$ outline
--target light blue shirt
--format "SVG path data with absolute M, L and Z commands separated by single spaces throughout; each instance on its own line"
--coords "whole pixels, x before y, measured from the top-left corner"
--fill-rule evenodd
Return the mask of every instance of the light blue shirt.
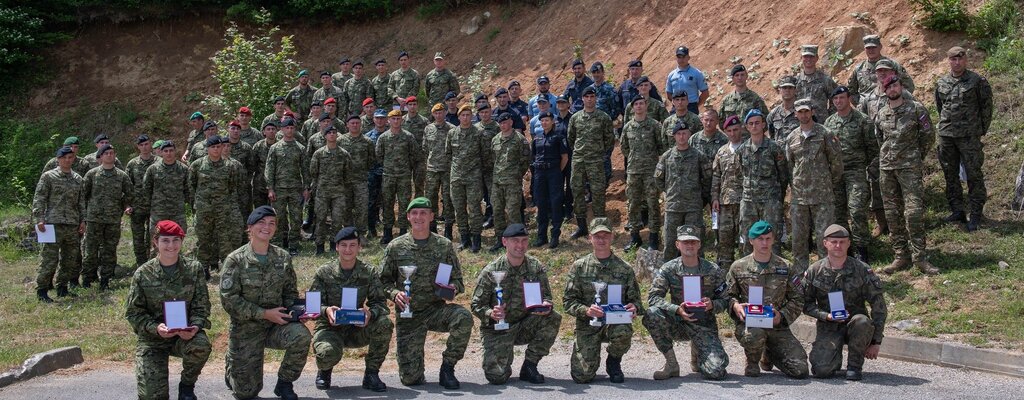
M 700 92 L 708 90 L 708 86 L 705 80 L 704 74 L 698 69 L 689 64 L 685 70 L 681 70 L 677 67 L 668 74 L 665 90 L 670 99 L 673 94 L 686 90 L 688 100 L 691 104 L 699 101 Z
M 539 94 L 531 98 L 528 103 L 529 105 L 530 112 L 529 116 L 532 118 L 539 114 L 539 109 L 537 105 L 537 101 Z M 546 96 L 548 98 L 550 106 L 549 111 L 555 108 L 557 96 L 550 92 L 548 92 Z

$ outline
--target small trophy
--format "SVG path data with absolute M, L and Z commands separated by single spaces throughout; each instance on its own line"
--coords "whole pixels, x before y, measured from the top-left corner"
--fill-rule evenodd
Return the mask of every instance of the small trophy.
M 414 265 L 409 265 L 407 266 L 400 266 L 399 268 L 405 277 L 404 286 L 405 292 L 407 297 L 411 297 L 410 289 L 411 283 L 411 277 L 418 268 Z M 400 318 L 412 318 L 413 314 L 411 310 L 411 299 L 408 305 L 399 315 Z
M 495 290 L 497 297 L 498 305 L 501 306 L 503 302 L 503 290 L 501 286 L 501 282 L 507 274 L 505 271 L 491 271 L 490 274 L 496 285 Z M 494 326 L 494 330 L 506 330 L 510 327 L 503 317 Z
M 595 290 L 595 304 L 599 306 L 601 302 L 601 298 L 600 294 L 602 290 L 604 290 L 607 284 L 603 282 L 591 282 Z M 595 327 L 599 327 L 603 326 L 603 322 L 597 317 L 593 317 L 593 318 L 590 322 L 590 326 Z

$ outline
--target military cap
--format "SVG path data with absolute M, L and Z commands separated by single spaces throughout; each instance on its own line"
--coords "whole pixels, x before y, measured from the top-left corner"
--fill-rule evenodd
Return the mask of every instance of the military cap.
M 80 144 L 80 140 L 76 136 L 72 136 L 67 138 L 66 138 L 63 143 L 64 146 L 68 146 L 78 144 Z
M 837 224 L 832 224 L 825 229 L 823 236 L 825 238 L 846 238 L 850 237 L 848 230 L 842 226 Z
M 418 101 L 417 97 L 414 95 L 413 95 L 406 98 L 406 103 L 417 103 Z
M 205 119 L 205 117 L 201 112 L 197 111 L 193 113 L 192 113 L 190 117 L 189 118 L 190 122 L 192 120 L 201 119 Z
M 283 117 L 291 118 L 295 119 L 295 115 L 292 111 L 288 110 L 283 113 Z
M 208 121 L 203 125 L 202 130 L 203 132 L 212 128 L 216 128 L 218 127 L 215 121 Z
M 839 86 L 831 93 L 830 98 L 834 97 L 840 94 L 845 94 L 843 93 L 849 94 L 850 91 L 848 87 L 844 86 Z
M 105 140 L 110 141 L 109 136 L 106 135 L 101 133 L 94 138 L 94 144 L 98 144 L 100 142 Z
M 643 67 L 643 62 L 637 59 L 633 59 L 635 60 L 631 60 L 628 64 L 628 68 L 639 67 Z
M 461 105 L 458 110 L 458 114 L 460 114 L 464 112 L 468 112 L 472 113 L 473 110 L 472 109 L 470 105 L 467 104 Z
M 893 75 L 888 78 L 883 84 L 883 89 L 887 89 L 892 85 L 896 83 L 901 83 L 899 77 L 895 75 Z
M 567 97 L 564 95 L 559 95 L 556 99 L 556 103 L 567 103 L 569 102 Z
M 813 109 L 812 105 L 812 101 L 808 98 L 802 98 L 804 99 L 800 99 L 795 102 L 795 109 L 796 111 L 805 110 L 811 110 Z
M 337 100 L 333 97 L 329 97 L 323 101 L 323 105 L 332 104 L 336 104 L 337 102 Z
M 420 208 L 432 209 L 431 202 L 427 198 L 423 197 L 417 197 L 410 201 L 406 209 L 406 213 L 413 209 Z
M 797 78 L 791 75 L 787 75 L 780 78 L 778 82 L 778 88 L 787 87 L 797 87 Z
M 867 35 L 862 38 L 864 47 L 877 47 L 881 46 L 881 38 L 877 35 Z
M 287 117 L 281 120 L 279 124 L 279 127 L 295 126 L 295 121 L 293 118 Z
M 958 46 L 954 46 L 947 50 L 947 57 L 962 57 L 966 55 L 966 50 L 962 47 Z
M 638 86 L 645 83 L 652 84 L 648 76 L 642 76 L 637 80 L 636 85 L 637 86 Z
M 374 118 L 386 118 L 387 116 L 387 112 L 383 109 L 377 108 L 379 109 L 376 109 L 373 115 Z
M 375 67 L 377 65 L 383 64 L 387 64 L 387 63 L 386 59 L 382 58 L 377 60 L 374 62 Z
M 521 87 L 521 85 L 519 81 L 517 80 L 512 80 L 508 85 L 508 89 L 510 89 L 514 86 L 518 86 Z
M 763 220 L 759 220 L 750 227 L 748 231 L 748 238 L 753 239 L 765 234 L 772 232 L 773 228 L 771 224 Z
M 883 59 L 878 61 L 875 65 L 875 70 L 884 69 L 895 70 L 895 66 L 891 60 L 887 59 Z
M 515 223 L 508 226 L 502 233 L 502 237 L 506 238 L 519 237 L 528 237 L 528 233 L 525 225 L 521 223 Z
M 364 107 L 366 106 L 374 103 L 374 99 L 372 98 L 367 98 L 363 100 L 362 105 Z
M 431 109 L 432 114 L 434 112 L 445 110 L 445 106 L 441 103 L 436 103 Z
M 257 223 L 261 220 L 266 217 L 276 217 L 276 212 L 271 206 L 263 205 L 253 210 L 249 215 L 247 219 L 247 225 L 253 225 Z
M 342 57 L 339 62 L 339 65 L 351 62 L 350 58 L 346 57 Z
M 346 122 L 350 121 L 354 119 L 359 120 L 361 120 L 361 117 L 357 114 L 351 114 L 346 118 Z
M 155 145 L 160 151 L 169 147 L 171 148 L 175 148 L 176 147 L 173 142 L 174 141 L 168 140 L 162 140 L 156 143 Z
M 185 238 L 185 232 L 180 225 L 173 221 L 169 220 L 161 220 L 156 224 L 156 228 L 157 236 L 172 236 L 181 238 Z
M 442 52 L 437 52 L 434 57 L 434 60 L 442 60 L 445 58 L 445 54 Z
M 630 106 L 638 100 L 644 100 L 646 103 L 647 97 L 644 96 L 640 94 L 635 95 L 630 101 Z
M 400 117 L 402 116 L 402 112 L 399 110 L 395 109 L 388 112 L 387 117 Z
M 508 90 L 506 88 L 502 88 L 500 87 L 496 90 L 495 95 L 495 97 L 502 96 L 500 95 L 508 94 Z
M 279 124 L 277 121 L 271 120 L 263 124 L 262 128 L 261 126 L 261 130 L 262 130 L 269 126 L 273 126 L 275 128 L 279 128 Z
M 302 70 L 297 74 L 297 78 L 300 77 L 304 76 L 308 76 L 309 74 L 310 73 L 306 70 Z
M 599 232 L 612 232 L 611 228 L 611 224 L 607 218 L 603 217 L 598 217 L 591 220 L 589 232 L 591 235 L 595 234 Z
M 680 90 L 680 91 L 673 93 L 671 97 L 672 99 L 679 98 L 688 98 L 688 93 L 684 90 Z
M 810 44 L 806 44 L 801 46 L 801 56 L 805 55 L 818 56 L 818 46 L 816 45 Z
M 149 136 L 145 134 L 142 134 L 137 137 L 136 145 L 137 144 L 142 144 L 149 141 L 150 140 Z
M 550 83 L 550 79 L 545 75 L 541 75 L 537 80 L 537 84 L 543 84 Z
M 764 120 L 764 116 L 763 114 L 760 110 L 755 108 L 756 109 L 751 109 L 746 115 L 743 120 L 744 124 L 748 122 L 750 118 L 756 117 L 760 117 Z
M 502 112 L 497 118 L 496 121 L 500 123 L 505 121 L 509 121 L 513 119 L 512 118 L 511 114 L 506 112 Z
M 591 65 L 590 70 L 590 72 L 604 71 L 604 67 L 602 63 L 600 62 L 595 62 Z
M 692 225 L 682 225 L 677 227 L 676 238 L 677 241 L 701 241 L 697 228 Z
M 56 157 L 59 158 L 69 154 L 72 154 L 73 152 L 71 148 L 67 146 L 63 146 L 59 148 L 58 148 L 55 154 Z
M 240 129 L 241 125 L 240 122 L 237 120 L 233 120 L 229 122 L 229 127 L 232 126 L 239 127 Z
M 326 120 L 330 120 L 331 118 L 330 114 L 325 112 L 324 112 L 320 114 L 317 121 L 320 122 Z
M 735 115 L 730 115 L 732 116 L 727 117 L 723 124 L 723 128 L 727 128 L 734 125 L 739 125 L 740 123 L 739 117 Z
M 452 99 L 456 99 L 458 97 L 456 93 L 452 91 L 450 91 L 445 95 L 444 100 L 445 101 Z
M 221 137 L 218 135 L 214 135 L 206 139 L 205 143 L 206 147 L 209 147 L 221 144 L 222 142 Z
M 486 103 L 484 103 L 477 107 L 476 110 L 477 112 L 490 109 L 490 105 Z
M 359 66 L 363 66 L 364 64 L 364 63 L 361 59 L 357 59 L 352 65 L 352 67 Z
M 683 121 L 678 121 L 673 127 L 669 136 L 671 136 L 678 132 L 685 130 L 689 130 L 691 128 Z
M 550 103 L 549 98 L 548 100 L 547 96 L 542 96 L 538 95 L 537 98 L 536 103 L 540 104 L 541 103 Z
M 577 58 L 572 62 L 571 67 L 579 66 L 583 66 L 584 64 L 584 63 L 581 59 Z
M 331 134 L 332 133 L 336 134 L 338 133 L 336 128 L 332 125 L 330 125 L 324 130 L 323 135 Z
M 252 115 L 252 112 L 250 108 L 246 106 L 239 107 L 238 114 L 241 114 Z
M 745 65 L 741 64 L 736 64 L 730 69 L 729 74 L 730 78 L 731 77 L 737 73 L 746 71 Z
M 592 85 L 585 88 L 584 88 L 581 94 L 583 96 L 585 96 L 589 94 L 596 95 L 596 90 L 593 85 Z
M 345 240 L 358 240 L 359 236 L 357 231 L 355 227 L 349 226 L 341 229 L 337 232 L 334 238 L 335 243 Z
M 543 112 L 539 114 L 538 115 L 538 120 L 546 118 L 550 118 L 553 119 L 554 117 L 552 113 L 548 112 Z
M 408 57 L 409 55 L 410 54 L 406 51 L 400 51 L 398 54 L 397 58 L 400 59 L 403 57 Z
M 327 77 L 331 76 L 331 73 L 328 71 L 322 71 L 320 75 L 320 77 L 329 76 Z
M 688 47 L 684 46 L 679 46 L 676 50 L 676 56 L 687 56 L 689 55 L 689 51 Z
M 319 100 L 315 100 L 311 103 L 311 107 L 322 107 L 324 104 L 325 103 Z
M 283 102 L 285 101 L 285 97 L 283 96 L 276 96 L 272 99 L 271 103 L 274 104 L 278 102 Z

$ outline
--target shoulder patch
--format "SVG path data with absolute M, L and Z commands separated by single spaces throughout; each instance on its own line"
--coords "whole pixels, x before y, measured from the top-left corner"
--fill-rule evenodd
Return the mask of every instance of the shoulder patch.
M 928 113 L 922 113 L 919 117 L 919 121 L 923 128 L 927 130 L 932 128 L 930 123 Z
M 800 274 L 796 275 L 791 279 L 791 282 L 794 286 L 799 287 L 801 286 L 802 280 L 802 275 L 798 275 Z
M 718 295 L 724 292 L 727 288 L 728 287 L 727 282 L 722 282 L 714 291 L 715 295 Z
M 233 287 L 233 281 L 230 277 L 226 277 L 221 280 L 221 289 L 224 290 L 229 289 Z
M 775 272 L 779 275 L 788 275 L 789 273 L 789 268 L 776 268 Z

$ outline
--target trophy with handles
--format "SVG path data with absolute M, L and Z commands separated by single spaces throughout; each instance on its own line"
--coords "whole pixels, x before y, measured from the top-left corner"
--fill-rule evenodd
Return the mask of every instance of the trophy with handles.
M 501 286 L 501 282 L 508 273 L 505 271 L 491 271 L 490 274 L 492 278 L 496 285 L 495 290 L 497 297 L 498 304 L 500 307 L 503 303 L 503 290 Z M 503 317 L 494 326 L 494 330 L 506 330 L 510 327 Z
M 605 289 L 608 285 L 604 282 L 591 282 L 595 290 L 595 304 L 600 306 L 601 302 L 601 291 Z M 593 318 L 590 322 L 590 326 L 597 327 L 603 326 L 603 322 L 597 317 L 593 317 Z
M 404 285 L 405 292 L 407 297 L 411 297 L 410 288 L 411 290 L 411 277 L 415 272 L 417 270 L 417 266 L 413 265 L 409 265 L 405 266 L 400 266 L 399 268 L 403 275 L 405 276 Z M 406 307 L 399 315 L 400 318 L 412 318 L 413 314 L 411 310 L 411 300 L 410 300 Z

